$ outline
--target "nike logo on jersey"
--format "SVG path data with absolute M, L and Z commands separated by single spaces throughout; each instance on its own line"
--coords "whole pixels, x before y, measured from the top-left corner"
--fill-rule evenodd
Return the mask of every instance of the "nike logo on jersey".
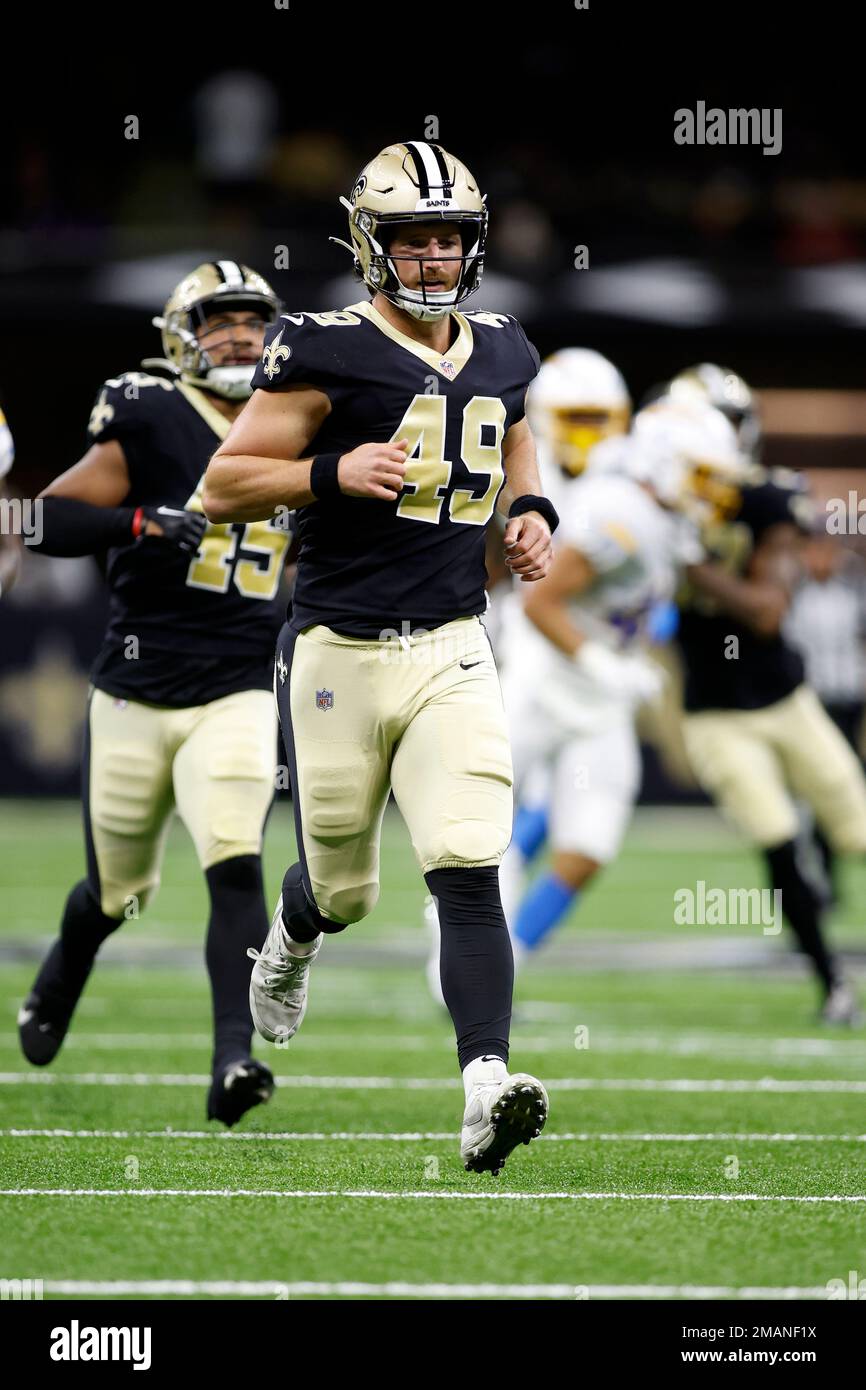
M 302 314 L 297 315 L 287 313 L 282 316 L 297 325 L 302 325 L 304 320 L 304 315 Z
M 459 662 L 461 669 L 467 670 L 482 663 L 481 660 L 469 663 L 463 661 Z

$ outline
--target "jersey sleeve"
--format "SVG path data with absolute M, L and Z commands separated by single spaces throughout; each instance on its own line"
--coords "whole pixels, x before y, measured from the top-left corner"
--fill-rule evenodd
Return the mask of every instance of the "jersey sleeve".
M 334 326 L 323 326 L 309 319 L 307 315 L 284 315 L 267 330 L 262 357 L 255 370 L 252 381 L 253 389 L 279 391 L 301 384 L 312 385 L 327 393 L 335 378 L 334 348 Z
M 97 393 L 87 426 L 87 446 L 117 440 L 122 447 L 130 481 L 129 501 L 151 500 L 162 495 L 169 480 L 162 475 L 167 466 L 165 451 L 160 445 L 165 413 L 163 394 L 175 391 L 171 380 L 133 371 L 105 381 Z
M 117 377 L 106 380 L 98 391 L 87 425 L 87 445 L 117 440 L 124 446 L 147 433 L 151 426 L 151 405 L 160 390 L 174 390 L 171 382 L 140 372 L 129 372 Z
M 525 361 L 526 375 L 525 383 L 527 388 L 537 375 L 540 369 L 540 356 L 537 350 L 527 337 L 520 323 L 515 317 L 511 319 L 515 329 L 518 342 L 522 351 L 522 361 Z M 516 417 L 516 422 L 525 417 L 525 404 Z
M 533 380 L 540 370 L 540 356 L 534 344 L 530 342 L 521 324 L 516 318 L 511 318 L 519 340 L 525 350 L 528 359 L 527 368 L 527 385 Z
M 2 410 L 0 410 L 0 480 L 4 479 L 11 470 L 14 459 L 14 444 L 12 435 Z

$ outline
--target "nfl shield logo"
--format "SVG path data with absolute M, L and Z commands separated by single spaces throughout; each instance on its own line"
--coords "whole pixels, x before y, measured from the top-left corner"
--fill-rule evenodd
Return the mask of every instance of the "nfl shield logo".
M 333 690 L 323 689 L 316 691 L 316 705 L 318 709 L 325 710 L 329 710 L 333 708 L 334 702 L 334 695 Z
M 449 379 L 453 379 L 455 370 L 452 362 L 446 359 L 442 359 L 439 364 L 440 369 Z

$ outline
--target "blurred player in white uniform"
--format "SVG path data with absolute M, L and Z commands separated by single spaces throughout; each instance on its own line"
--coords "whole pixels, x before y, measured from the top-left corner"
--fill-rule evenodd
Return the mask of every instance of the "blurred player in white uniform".
M 702 558 L 694 524 L 713 509 L 707 497 L 719 483 L 735 487 L 746 472 L 733 429 L 719 412 L 708 406 L 678 407 L 666 402 L 639 412 L 616 465 L 596 473 L 593 464 L 560 505 L 562 519 L 556 557 L 548 577 L 523 610 L 528 627 L 519 662 L 508 667 L 503 688 L 510 721 L 517 798 L 528 770 L 542 761 L 551 774 L 547 831 L 552 851 L 551 865 L 522 897 L 524 855 L 518 845 L 507 851 L 501 876 L 502 896 L 517 958 L 535 949 L 574 906 L 582 889 L 619 851 L 640 782 L 640 755 L 633 722 L 639 705 L 659 693 L 662 674 L 646 655 L 654 614 L 671 601 L 680 567 Z
M 527 396 L 527 413 L 537 444 L 540 474 L 548 493 L 561 513 L 586 469 L 590 455 L 612 466 L 620 457 L 631 419 L 632 402 L 624 379 L 614 364 L 593 349 L 564 348 L 546 359 Z M 552 771 L 548 759 L 540 756 L 521 778 L 511 845 L 500 867 L 500 884 L 507 918 L 511 921 L 522 892 L 527 869 L 548 838 Z M 498 659 L 507 691 L 519 689 L 519 671 L 524 668 L 528 650 L 538 639 L 537 631 L 524 614 L 521 591 L 513 583 L 499 599 L 500 612 Z

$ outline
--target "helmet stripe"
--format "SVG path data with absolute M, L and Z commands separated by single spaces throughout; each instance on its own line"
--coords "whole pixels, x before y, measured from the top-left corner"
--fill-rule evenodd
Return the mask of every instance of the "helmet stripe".
M 432 147 L 426 144 L 412 142 L 407 144 L 407 150 L 412 154 L 418 176 L 420 196 L 429 199 L 431 186 L 440 187 L 442 183 L 442 169 L 444 162 L 440 163 L 434 155 Z
M 432 143 L 428 148 L 432 151 L 438 166 L 443 187 L 450 184 L 451 182 L 448 170 L 441 147 Z
M 237 263 L 233 261 L 223 260 L 214 263 L 221 274 L 225 284 L 233 288 L 243 288 L 244 282 L 244 277 Z

